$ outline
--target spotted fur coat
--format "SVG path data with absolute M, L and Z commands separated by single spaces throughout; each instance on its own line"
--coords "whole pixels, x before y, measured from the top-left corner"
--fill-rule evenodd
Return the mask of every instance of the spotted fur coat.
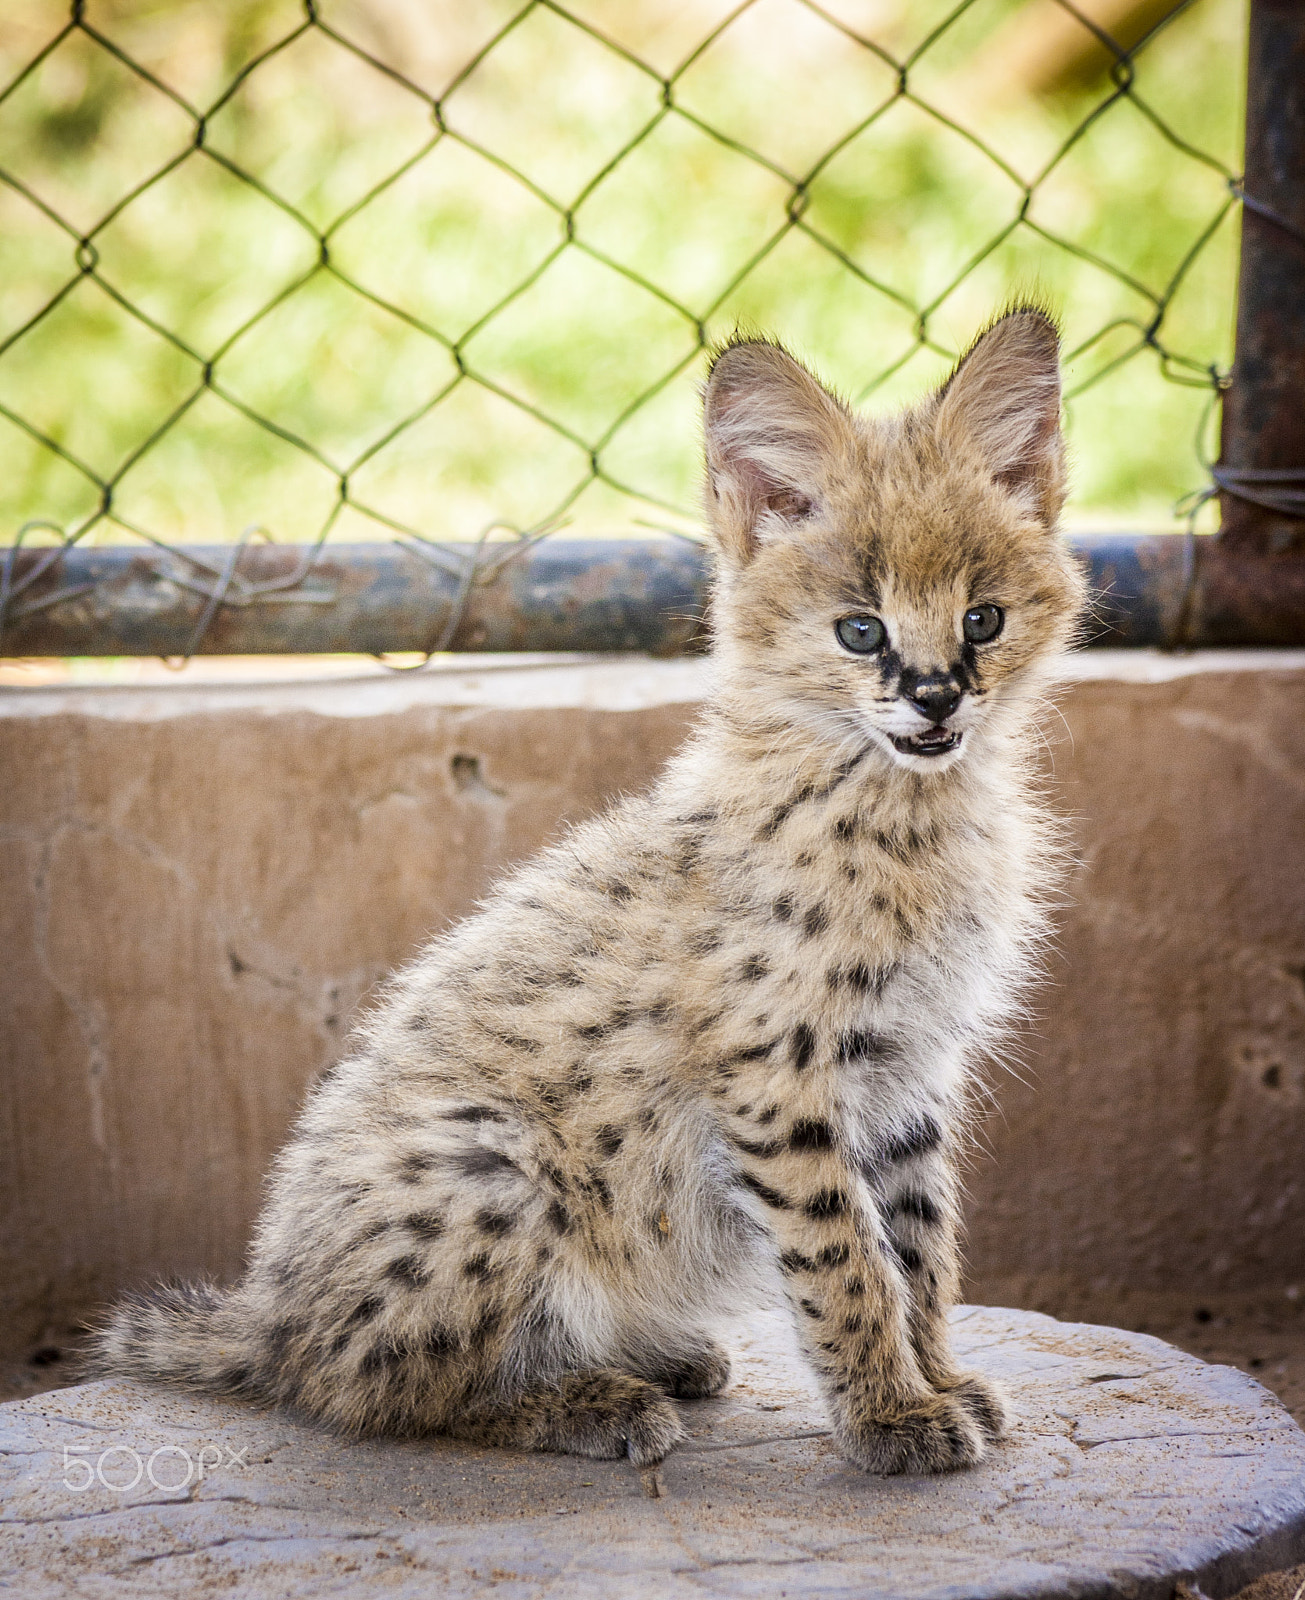
M 958 1159 L 973 1063 L 1000 1038 L 1036 961 L 1058 846 L 1031 774 L 1031 746 L 1055 655 L 1072 636 L 1083 583 L 1056 529 L 1063 491 L 1057 339 L 1047 316 L 1020 307 L 980 337 L 941 392 L 886 420 L 857 417 L 776 345 L 739 340 L 718 354 L 706 391 L 707 510 L 717 550 L 712 691 L 693 738 L 652 790 L 577 828 L 501 885 L 484 907 L 400 971 L 340 1062 L 317 1084 L 275 1169 L 243 1281 L 159 1288 L 118 1305 L 96 1338 L 95 1369 L 283 1403 L 351 1433 L 450 1434 L 487 1443 L 657 1462 L 683 1434 L 675 1399 L 713 1394 L 728 1382 L 729 1360 L 712 1330 L 746 1304 L 786 1298 L 846 1458 L 873 1472 L 945 1470 L 978 1461 L 1005 1423 L 1003 1396 L 952 1360 L 945 1318 L 958 1289 Z

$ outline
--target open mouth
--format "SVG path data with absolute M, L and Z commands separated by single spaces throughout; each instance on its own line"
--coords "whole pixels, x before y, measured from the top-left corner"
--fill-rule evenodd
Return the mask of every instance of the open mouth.
M 939 726 L 931 728 L 912 736 L 890 736 L 894 747 L 899 753 L 925 757 L 939 756 L 953 751 L 960 745 L 963 735 L 960 730 L 951 730 Z

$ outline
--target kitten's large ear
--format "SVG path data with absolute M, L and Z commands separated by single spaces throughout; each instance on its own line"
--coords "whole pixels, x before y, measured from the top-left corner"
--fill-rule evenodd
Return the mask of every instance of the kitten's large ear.
M 1021 307 L 1005 315 L 975 341 L 942 391 L 934 421 L 940 444 L 976 453 L 989 474 L 1029 512 L 1050 527 L 1054 524 L 1064 497 L 1064 451 L 1060 428 L 1061 398 L 1058 331 L 1050 317 L 1034 307 Z
M 740 561 L 749 560 L 761 542 L 791 534 L 818 510 L 829 463 L 848 443 L 851 433 L 847 411 L 807 370 L 778 346 L 761 340 L 729 344 L 715 359 L 706 387 L 704 420 L 707 470 L 706 505 L 708 520 L 724 553 Z

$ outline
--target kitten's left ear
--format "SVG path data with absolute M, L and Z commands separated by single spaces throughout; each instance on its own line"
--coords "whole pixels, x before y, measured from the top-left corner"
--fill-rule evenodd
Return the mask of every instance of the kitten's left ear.
M 1065 493 L 1064 447 L 1060 429 L 1061 396 L 1058 330 L 1049 316 L 1035 307 L 1021 307 L 1005 315 L 976 340 L 941 393 L 934 423 L 940 444 L 977 454 L 987 473 L 1027 511 L 1049 527 L 1055 524 Z

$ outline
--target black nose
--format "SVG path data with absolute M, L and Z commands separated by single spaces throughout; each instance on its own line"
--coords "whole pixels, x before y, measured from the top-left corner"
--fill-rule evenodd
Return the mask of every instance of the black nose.
M 941 723 L 955 710 L 961 699 L 961 691 L 952 676 L 930 675 L 921 678 L 906 691 L 908 698 L 919 710 L 936 723 Z

